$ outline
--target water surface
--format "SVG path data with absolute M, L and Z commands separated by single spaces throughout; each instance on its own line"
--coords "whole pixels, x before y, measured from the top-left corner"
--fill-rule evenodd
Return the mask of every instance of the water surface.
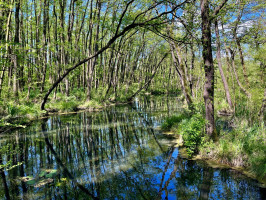
M 20 148 L 12 155 L 1 155 L 4 163 L 8 160 L 12 160 L 13 164 L 21 162 L 24 163 L 0 175 L 0 198 L 5 199 L 128 199 L 253 199 L 265 199 L 265 190 L 255 181 L 234 170 L 222 169 L 212 169 L 203 162 L 197 161 L 191 161 L 181 158 L 172 138 L 161 133 L 158 128 L 161 124 L 163 119 L 169 115 L 181 112 L 183 104 L 178 98 L 170 97 L 152 97 L 138 99 L 131 105 L 111 107 L 99 112 L 86 112 L 68 115 L 53 116 L 36 122 L 26 129 L 14 131 L 11 135 L 2 136 L 0 143 L 1 147 L 10 143 L 10 150 Z

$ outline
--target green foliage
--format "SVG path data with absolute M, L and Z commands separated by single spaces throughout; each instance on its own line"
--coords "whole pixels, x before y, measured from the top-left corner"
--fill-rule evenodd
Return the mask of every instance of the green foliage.
M 0 155 L 5 155 L 6 157 L 4 158 L 7 158 L 2 160 L 4 160 L 3 163 L 0 164 L 0 170 L 4 170 L 7 171 L 12 169 L 24 163 L 20 162 L 14 163 L 12 160 L 12 156 L 16 156 L 19 152 L 20 151 L 19 147 L 12 148 L 11 145 L 12 144 L 6 144 L 8 145 L 1 146 L 0 151 Z
M 162 125 L 161 127 L 163 131 L 171 130 L 171 129 L 175 132 L 182 135 L 183 137 L 184 146 L 186 147 L 187 155 L 190 157 L 195 153 L 198 151 L 199 144 L 200 146 L 204 140 L 203 135 L 204 137 L 204 133 L 205 121 L 201 114 L 199 112 L 194 114 L 193 115 L 187 112 L 183 112 L 182 114 L 176 116 L 172 116 L 166 119 Z
M 88 108 L 101 108 L 102 106 L 102 104 L 95 100 L 89 100 L 91 101 L 86 101 L 85 103 L 78 107 L 79 108 L 87 109 Z
M 182 120 L 187 119 L 189 118 L 189 114 L 185 112 L 183 113 L 182 113 L 178 115 L 176 115 L 166 118 L 161 127 L 163 129 L 161 130 L 167 131 L 171 130 L 173 127 L 178 125 Z
M 40 115 L 40 114 L 44 112 L 40 110 L 39 105 L 31 103 L 17 104 L 14 102 L 8 102 L 6 106 L 7 110 L 7 114 L 11 116 L 23 116 L 28 115 L 28 117 L 32 117 Z
M 71 90 L 71 94 L 73 97 L 74 95 L 76 99 L 81 100 L 85 100 L 86 98 L 86 93 L 83 88 L 78 88 L 80 89 L 74 88 L 72 92 Z
M 25 124 L 27 124 L 31 119 L 35 119 L 45 113 L 45 111 L 41 111 L 40 108 L 39 104 L 36 104 L 29 101 L 22 101 L 18 103 L 13 101 L 8 101 L 6 102 L 2 101 L 4 102 L 0 102 L 1 107 L 0 114 L 5 116 L 0 119 L 0 127 L 7 127 L 26 128 Z
M 182 135 L 183 135 L 184 145 L 186 148 L 187 153 L 190 158 L 194 153 L 195 153 L 198 151 L 198 147 L 201 143 L 202 142 L 202 138 L 204 135 L 205 120 L 203 118 L 201 114 L 198 113 L 194 115 L 191 118 L 183 120 L 181 124 L 180 130 Z
M 106 94 L 107 88 L 108 87 L 99 87 L 96 91 L 96 89 L 93 89 L 91 92 L 91 98 L 96 101 L 98 102 L 102 102 L 104 99 L 104 95 Z
M 79 104 L 80 106 L 81 102 L 78 101 L 75 96 L 69 96 L 69 97 L 61 95 L 57 100 L 51 102 L 48 106 L 49 109 L 53 109 L 57 110 L 61 112 L 70 111 L 76 111 Z

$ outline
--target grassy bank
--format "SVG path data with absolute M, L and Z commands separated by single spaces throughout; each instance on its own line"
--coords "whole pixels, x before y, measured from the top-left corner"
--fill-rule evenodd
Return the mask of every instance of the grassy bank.
M 40 107 L 42 100 L 41 96 L 35 95 L 28 97 L 22 92 L 18 98 L 11 97 L 9 98 L 5 98 L 0 101 L 0 133 L 8 131 L 14 128 L 22 128 L 28 125 L 31 121 L 47 116 L 51 114 L 58 114 L 76 112 L 80 110 L 98 111 L 106 106 L 112 105 L 110 101 L 100 102 L 99 98 L 88 101 L 86 101 L 86 97 L 85 93 L 80 90 L 76 90 L 71 95 L 67 96 L 63 94 L 58 93 L 56 97 L 50 99 L 46 106 L 46 111 L 41 111 Z
M 177 116 L 172 116 L 166 119 L 161 128 L 165 131 L 169 131 L 182 136 L 183 144 L 186 154 L 189 158 L 210 160 L 221 164 L 225 164 L 228 166 L 244 170 L 261 182 L 266 184 L 266 140 L 265 125 L 263 122 L 250 125 L 246 119 L 234 117 L 227 120 L 217 117 L 216 124 L 217 133 L 218 137 L 214 140 L 207 137 L 204 133 L 205 125 L 203 116 L 200 111 L 190 115 L 187 111 Z
M 46 106 L 46 111 L 42 111 L 40 108 L 42 101 L 42 96 L 38 90 L 33 90 L 28 97 L 27 91 L 20 92 L 18 97 L 13 96 L 7 92 L 3 96 L 0 100 L 0 133 L 9 131 L 15 128 L 22 128 L 28 125 L 31 121 L 47 116 L 51 114 L 58 114 L 76 112 L 80 110 L 98 111 L 108 106 L 119 104 L 127 102 L 128 97 L 132 96 L 138 89 L 140 86 L 137 84 L 133 84 L 130 88 L 123 87 L 119 92 L 115 93 L 111 90 L 108 95 L 105 95 L 108 88 L 100 87 L 97 90 L 93 89 L 91 93 L 91 100 L 87 100 L 86 92 L 82 89 L 73 89 L 68 96 L 63 93 L 58 92 L 55 96 L 50 97 Z M 149 88 L 148 90 L 139 92 L 139 95 L 143 95 L 150 94 L 155 95 L 167 93 L 172 93 L 175 91 L 173 90 L 168 91 L 162 88 L 156 89 Z M 175 90 L 178 92 L 180 90 Z

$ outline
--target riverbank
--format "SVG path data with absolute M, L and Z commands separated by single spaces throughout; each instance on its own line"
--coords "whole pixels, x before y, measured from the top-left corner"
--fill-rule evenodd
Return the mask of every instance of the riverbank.
M 103 95 L 100 92 L 101 90 L 94 94 L 93 98 L 90 101 L 86 100 L 86 94 L 81 91 L 77 90 L 72 94 L 68 96 L 59 93 L 48 101 L 46 105 L 45 110 L 41 110 L 41 106 L 42 100 L 41 96 L 36 95 L 29 98 L 24 94 L 22 94 L 17 98 L 13 97 L 7 98 L 0 100 L 0 134 L 5 133 L 14 129 L 20 128 L 24 128 L 29 125 L 32 121 L 47 117 L 55 114 L 58 115 L 75 113 L 84 111 L 95 112 L 99 111 L 107 107 L 117 105 L 121 105 L 130 103 L 133 99 L 128 99 L 129 96 L 132 96 L 136 89 L 132 91 L 130 89 L 127 94 L 120 92 L 116 98 L 112 93 L 109 98 L 105 99 Z M 178 89 L 175 93 L 173 91 L 155 90 L 151 90 L 147 91 L 143 91 L 139 92 L 139 96 L 155 96 L 163 94 L 172 95 L 170 94 L 176 94 L 180 92 Z
M 170 134 L 176 138 L 175 144 L 179 147 L 179 152 L 182 157 L 191 160 L 202 160 L 207 163 L 210 167 L 215 168 L 222 168 L 233 169 L 238 171 L 244 174 L 249 177 L 258 181 L 262 187 L 266 188 L 265 149 L 265 128 L 263 124 L 260 128 L 251 127 L 245 131 L 238 127 L 232 132 L 220 133 L 217 141 L 207 140 L 205 136 L 199 145 L 198 144 L 197 150 L 193 155 L 189 155 L 184 141 L 183 136 L 178 129 L 174 128 L 171 131 L 163 132 L 168 135 Z
M 7 116 L 3 116 L 0 120 L 0 135 L 11 131 L 15 129 L 24 128 L 28 126 L 33 122 L 37 120 L 42 119 L 49 117 L 53 115 L 61 115 L 72 114 L 82 112 L 97 112 L 102 110 L 107 107 L 119 105 L 127 104 L 131 102 L 113 102 L 107 101 L 100 103 L 94 100 L 83 103 L 76 101 L 75 103 L 72 101 L 53 101 L 47 105 L 48 108 L 44 111 L 40 111 L 40 103 L 33 105 L 29 105 L 25 104 L 17 105 L 13 107 L 9 105 L 6 105 L 7 109 L 7 113 L 3 113 Z

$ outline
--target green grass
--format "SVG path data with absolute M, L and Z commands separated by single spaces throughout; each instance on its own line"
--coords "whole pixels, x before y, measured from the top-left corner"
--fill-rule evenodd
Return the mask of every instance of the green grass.
M 243 122 L 236 122 L 236 127 L 231 132 L 221 131 L 220 135 L 219 140 L 215 143 L 211 141 L 200 146 L 200 154 L 204 157 L 216 160 L 230 165 L 236 167 L 243 167 L 251 172 L 256 176 L 265 181 L 266 181 L 266 142 L 265 137 L 266 139 L 265 127 L 264 123 L 260 124 L 255 124 L 250 127 L 247 123 Z
M 174 115 L 170 117 L 167 117 L 163 123 L 161 127 L 163 131 L 171 131 L 169 130 L 177 128 L 178 124 L 183 120 L 187 119 L 191 116 L 186 112 L 182 113 L 178 115 Z
M 187 155 L 190 157 L 198 153 L 203 158 L 214 160 L 218 162 L 227 164 L 233 167 L 241 167 L 250 172 L 260 180 L 266 183 L 266 138 L 265 123 L 257 121 L 250 125 L 250 119 L 246 118 L 251 114 L 245 112 L 246 108 L 241 109 L 242 113 L 230 118 L 228 122 L 224 119 L 221 118 L 216 120 L 217 129 L 219 133 L 217 141 L 213 141 L 205 135 L 204 131 L 205 123 L 202 112 L 200 112 L 190 115 L 185 113 L 175 116 L 167 117 L 162 125 L 162 130 L 168 131 L 170 130 L 178 134 L 182 135 L 183 141 L 183 145 L 186 149 Z

